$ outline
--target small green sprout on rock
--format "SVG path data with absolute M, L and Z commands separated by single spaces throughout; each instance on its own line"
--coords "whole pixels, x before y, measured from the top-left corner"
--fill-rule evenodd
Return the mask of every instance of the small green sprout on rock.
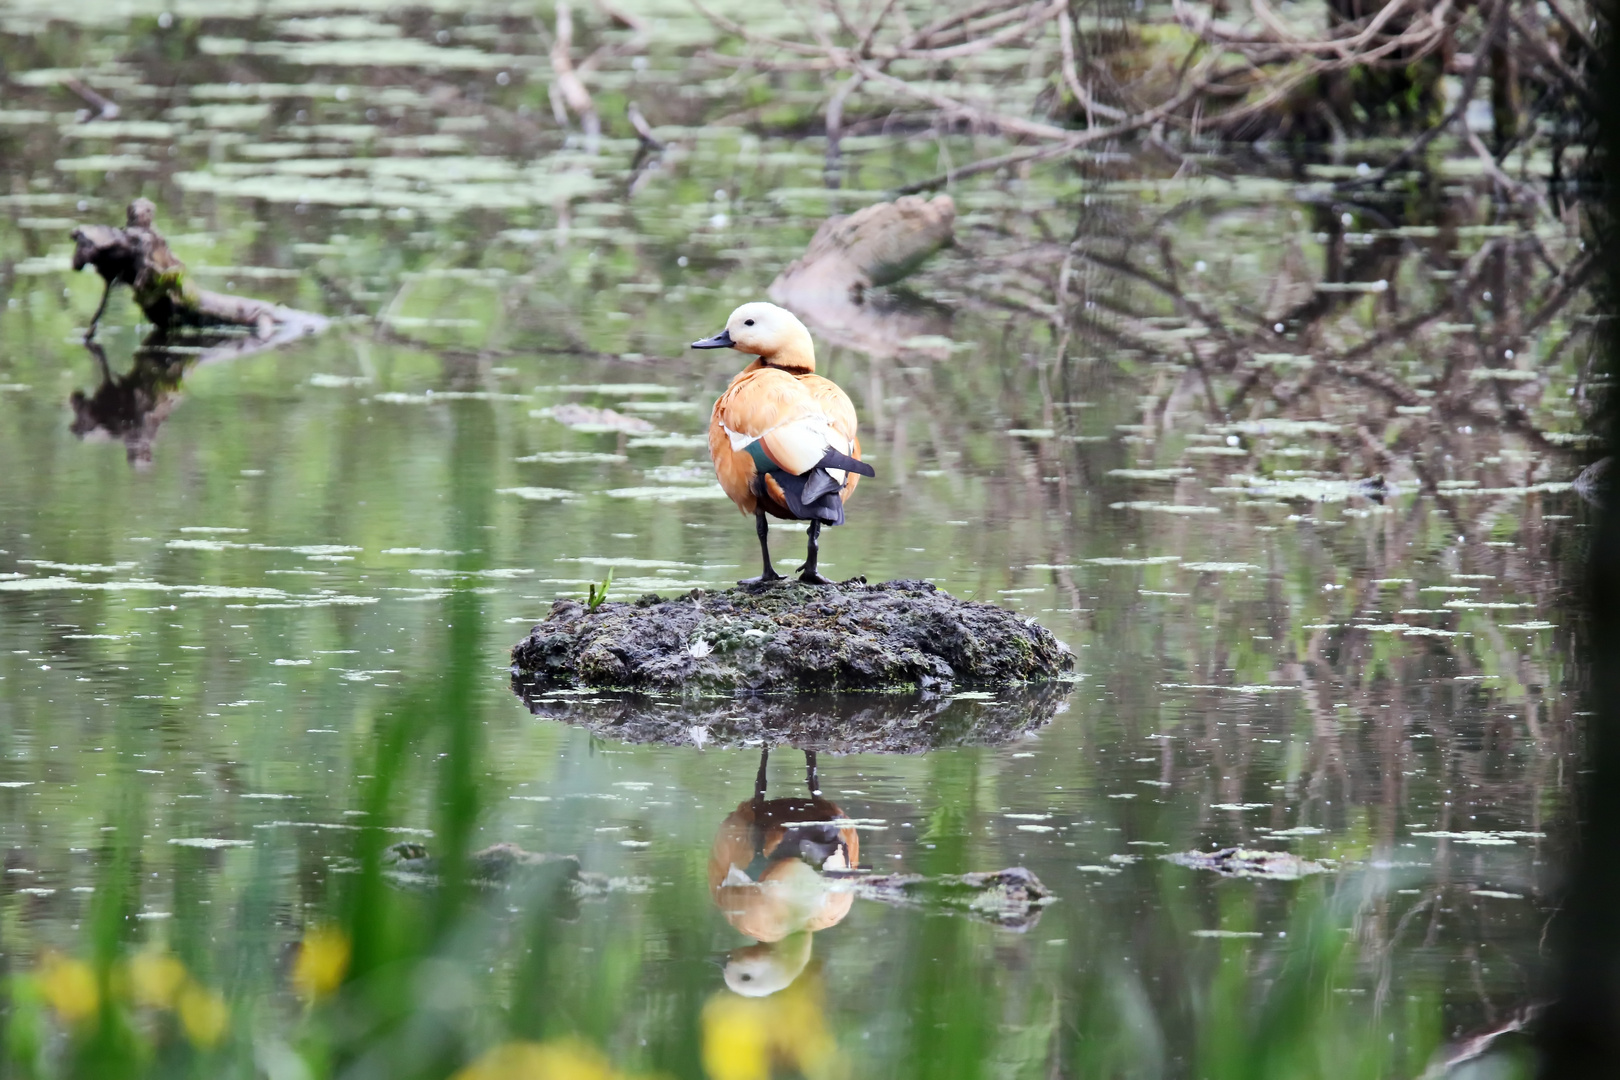
M 588 612 L 594 613 L 606 600 L 613 578 L 613 569 L 610 567 L 606 576 L 599 586 L 595 584 L 590 584 L 587 605 Z

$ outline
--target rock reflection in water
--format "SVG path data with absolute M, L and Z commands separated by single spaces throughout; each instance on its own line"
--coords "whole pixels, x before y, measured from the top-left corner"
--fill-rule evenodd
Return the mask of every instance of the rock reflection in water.
M 757 696 L 668 699 L 644 695 L 557 690 L 517 677 L 511 685 L 534 715 L 582 726 L 601 737 L 627 743 L 655 743 L 703 747 L 784 746 L 841 753 L 918 753 L 945 747 L 1006 745 L 1037 731 L 1066 709 L 1072 683 L 1049 683 L 951 695 L 926 693 L 852 694 L 825 697 Z

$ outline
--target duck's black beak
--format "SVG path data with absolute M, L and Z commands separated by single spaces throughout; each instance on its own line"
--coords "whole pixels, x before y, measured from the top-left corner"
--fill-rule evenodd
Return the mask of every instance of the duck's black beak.
M 727 329 L 714 336 L 691 343 L 691 348 L 698 349 L 712 349 L 733 347 L 734 343 Z

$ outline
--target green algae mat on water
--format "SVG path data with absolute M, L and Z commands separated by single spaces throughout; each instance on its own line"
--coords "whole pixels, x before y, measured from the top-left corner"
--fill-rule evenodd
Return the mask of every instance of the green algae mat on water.
M 632 603 L 601 604 L 595 610 L 571 600 L 557 600 L 551 612 L 512 652 L 514 675 L 526 674 L 554 684 L 611 688 L 834 692 L 843 690 L 936 689 L 959 683 L 1001 683 L 1051 679 L 1074 669 L 1073 652 L 1032 619 L 993 605 L 958 599 L 926 582 L 896 581 L 873 585 L 856 580 L 832 586 L 777 585 L 709 593 L 699 590 L 668 601 L 651 593 Z

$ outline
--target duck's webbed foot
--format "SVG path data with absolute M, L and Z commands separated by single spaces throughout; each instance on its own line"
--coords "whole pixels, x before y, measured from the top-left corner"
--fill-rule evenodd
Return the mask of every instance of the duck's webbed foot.
M 806 567 L 801 569 L 797 579 L 804 583 L 815 585 L 832 585 L 836 583 L 833 580 L 825 576 Z
M 785 576 L 777 572 L 773 568 L 767 567 L 764 573 L 751 578 L 739 580 L 738 584 L 743 586 L 763 584 L 776 581 L 785 580 Z

